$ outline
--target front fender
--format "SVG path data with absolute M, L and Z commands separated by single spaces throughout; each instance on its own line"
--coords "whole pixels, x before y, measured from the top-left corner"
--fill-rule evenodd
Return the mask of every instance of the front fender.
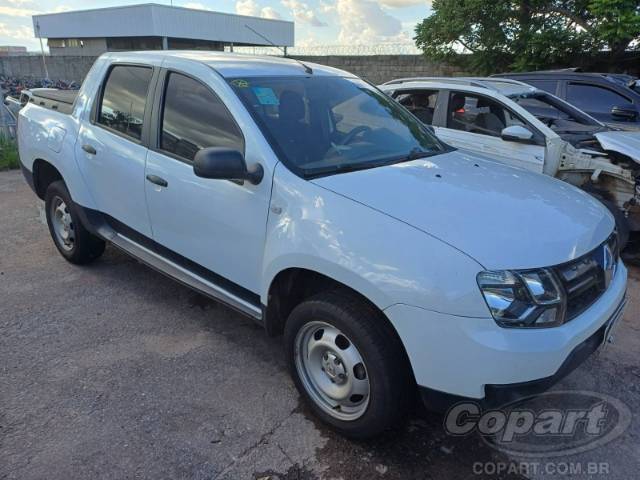
M 265 250 L 261 288 L 261 300 L 266 305 L 270 285 L 278 273 L 289 268 L 304 268 L 327 276 L 356 290 L 382 310 L 394 304 L 408 304 L 431 310 L 471 317 L 487 317 L 488 311 L 477 285 L 476 274 L 483 269 L 479 263 L 453 247 L 389 216 L 297 177 L 279 163 L 275 171 L 270 213 L 267 225 Z

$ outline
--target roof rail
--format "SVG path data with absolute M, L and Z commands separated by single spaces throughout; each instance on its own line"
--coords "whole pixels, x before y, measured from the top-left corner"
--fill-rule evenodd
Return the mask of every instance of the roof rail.
M 530 89 L 534 87 L 526 83 L 516 80 L 497 77 L 493 78 L 477 77 L 409 77 L 393 80 L 385 83 L 384 85 L 388 85 L 401 84 L 409 82 L 443 82 L 484 88 L 498 92 L 500 90 L 491 84 L 500 83 L 518 85 Z

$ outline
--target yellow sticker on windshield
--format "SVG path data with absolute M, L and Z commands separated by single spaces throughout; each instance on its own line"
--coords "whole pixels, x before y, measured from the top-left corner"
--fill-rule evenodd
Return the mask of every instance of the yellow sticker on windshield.
M 234 79 L 231 83 L 235 86 L 239 88 L 248 88 L 249 86 L 249 82 L 243 79 Z

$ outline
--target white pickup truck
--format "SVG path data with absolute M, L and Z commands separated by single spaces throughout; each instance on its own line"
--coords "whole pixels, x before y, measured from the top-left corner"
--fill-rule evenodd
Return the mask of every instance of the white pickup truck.
M 445 145 L 403 107 L 369 84 L 346 72 L 291 60 L 204 52 L 105 53 L 92 67 L 69 113 L 30 102 L 20 111 L 18 126 L 19 151 L 25 178 L 45 204 L 47 221 L 55 246 L 66 260 L 80 265 L 98 258 L 108 242 L 180 282 L 257 320 L 271 334 L 283 333 L 286 354 L 296 386 L 322 420 L 350 437 L 368 437 L 398 425 L 419 393 L 430 406 L 441 407 L 464 396 L 487 406 L 542 390 L 567 373 L 607 340 L 624 307 L 627 272 L 619 257 L 613 217 L 598 201 L 567 183 L 464 153 Z

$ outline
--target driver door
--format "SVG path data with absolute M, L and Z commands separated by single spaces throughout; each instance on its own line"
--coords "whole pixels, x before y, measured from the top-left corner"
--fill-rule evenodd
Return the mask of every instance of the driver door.
M 494 99 L 476 93 L 450 91 L 446 112 L 446 126 L 435 126 L 436 135 L 447 143 L 456 147 L 485 155 L 490 158 L 512 166 L 520 167 L 539 173 L 543 172 L 545 150 L 544 143 L 536 139 L 535 133 L 533 139 L 529 142 L 505 140 L 501 137 L 501 133 L 504 128 L 515 125 L 522 126 L 534 132 L 536 132 L 518 115 Z
M 154 240 L 173 252 L 197 264 L 218 277 L 216 283 L 229 281 L 248 292 L 259 292 L 266 223 L 271 189 L 271 176 L 267 174 L 259 184 L 202 178 L 195 175 L 192 162 L 198 150 L 208 147 L 223 147 L 235 149 L 243 153 L 249 164 L 259 163 L 257 152 L 246 144 L 242 130 L 218 93 L 219 79 L 213 70 L 203 65 L 190 65 L 187 72 L 179 61 L 167 59 L 160 77 L 159 88 L 162 93 L 156 104 L 153 132 L 157 132 L 147 158 L 145 174 L 145 192 Z

